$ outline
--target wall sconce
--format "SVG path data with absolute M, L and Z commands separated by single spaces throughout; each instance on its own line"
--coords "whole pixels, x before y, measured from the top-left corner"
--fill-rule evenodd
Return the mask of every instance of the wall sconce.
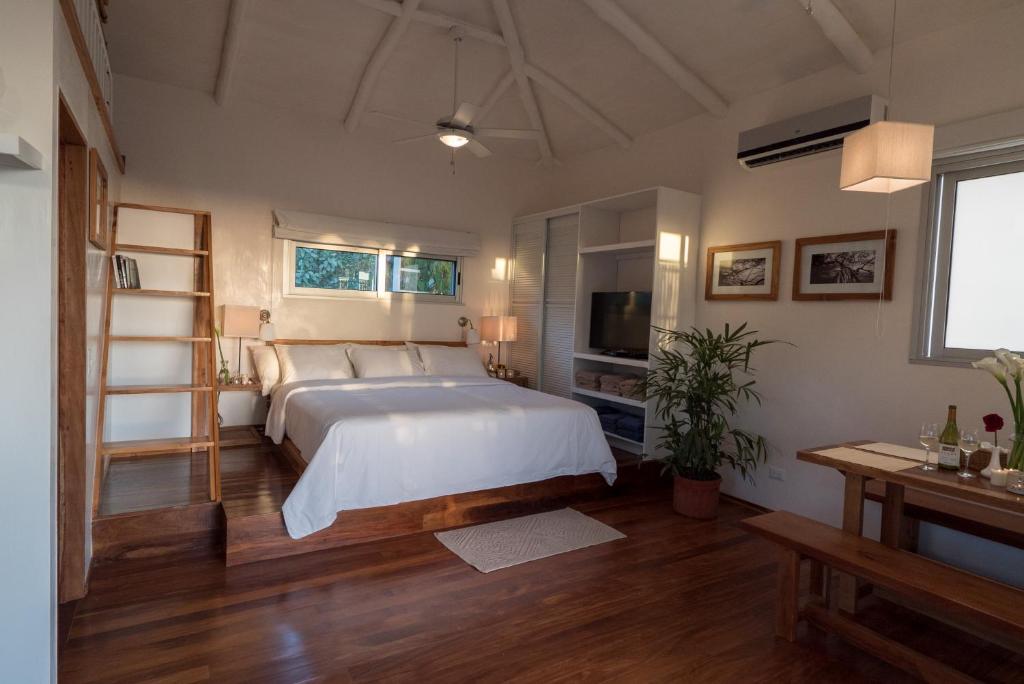
M 465 341 L 467 345 L 479 344 L 481 340 L 480 332 L 474 328 L 472 321 L 467 317 L 464 316 L 459 318 L 457 322 L 459 327 L 463 329 Z
M 259 313 L 260 326 L 259 329 L 259 337 L 264 341 L 273 341 L 276 337 L 276 331 L 271 319 L 270 311 L 262 308 Z

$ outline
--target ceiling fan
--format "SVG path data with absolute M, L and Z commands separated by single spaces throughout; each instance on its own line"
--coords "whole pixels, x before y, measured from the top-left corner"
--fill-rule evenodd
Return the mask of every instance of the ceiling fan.
M 453 150 L 464 147 L 478 157 L 488 157 L 493 153 L 477 138 L 496 138 L 534 140 L 538 138 L 539 132 L 534 130 L 494 128 L 478 128 L 473 126 L 472 122 L 478 114 L 478 107 L 468 102 L 463 102 L 457 106 L 458 90 L 459 47 L 464 35 L 464 28 L 454 25 L 449 31 L 454 43 L 454 70 L 452 104 L 452 113 L 432 123 L 413 119 L 380 111 L 374 111 L 373 114 L 385 118 L 430 127 L 435 130 L 431 133 L 395 140 L 394 144 L 405 144 L 434 138 Z

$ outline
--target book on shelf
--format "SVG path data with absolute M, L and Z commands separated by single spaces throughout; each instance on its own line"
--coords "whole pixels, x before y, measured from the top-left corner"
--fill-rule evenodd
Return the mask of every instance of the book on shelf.
M 133 258 L 126 257 L 121 255 L 112 255 L 114 274 L 114 281 L 117 288 L 122 289 L 141 289 L 137 261 Z

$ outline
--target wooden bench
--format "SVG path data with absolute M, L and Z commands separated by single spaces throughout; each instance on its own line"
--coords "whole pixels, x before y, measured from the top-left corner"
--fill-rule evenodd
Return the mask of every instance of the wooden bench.
M 1009 641 L 1024 644 L 1024 591 L 945 565 L 906 551 L 902 551 L 789 512 L 779 511 L 745 519 L 739 523 L 742 527 L 779 545 L 782 551 L 779 566 L 775 633 L 790 642 L 796 640 L 798 623 L 804 620 L 826 631 L 833 632 L 858 647 L 926 681 L 973 681 L 970 677 L 866 627 L 829 606 L 829 584 L 825 568 L 850 574 L 915 603 L 928 606 L 957 623 L 975 625 L 986 632 L 1002 634 Z M 804 558 L 811 561 L 811 599 L 802 607 L 799 587 L 801 562 Z

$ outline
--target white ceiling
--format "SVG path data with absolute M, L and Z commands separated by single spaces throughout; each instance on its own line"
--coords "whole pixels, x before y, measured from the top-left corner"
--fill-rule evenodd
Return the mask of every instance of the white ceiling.
M 394 18 L 354 0 L 252 0 L 240 26 L 239 46 L 230 93 L 230 102 L 253 101 L 344 121 L 368 60 Z M 618 5 L 677 58 L 727 101 L 734 101 L 843 62 L 843 57 L 796 0 L 617 0 Z M 509 0 L 527 60 L 555 77 L 632 138 L 702 113 L 703 107 L 579 0 Z M 213 94 L 217 83 L 230 0 L 121 0 L 112 4 L 107 34 L 114 72 Z M 451 112 L 453 46 L 444 28 L 413 21 L 384 67 L 367 108 L 431 122 Z M 938 30 L 1023 1 L 1019 0 L 899 0 L 898 40 Z M 606 134 L 536 84 L 532 85 L 556 157 L 568 157 L 615 143 Z M 480 104 L 509 68 L 507 48 L 468 37 L 462 42 L 459 99 Z M 872 52 L 888 44 L 892 0 L 832 0 Z M 449 15 L 501 33 L 491 0 L 424 0 L 420 9 Z M 485 127 L 531 128 L 516 86 L 509 88 L 487 118 L 473 123 Z M 366 115 L 361 126 L 384 141 L 425 132 L 417 126 Z M 533 159 L 539 155 L 533 141 L 486 140 L 495 153 Z

